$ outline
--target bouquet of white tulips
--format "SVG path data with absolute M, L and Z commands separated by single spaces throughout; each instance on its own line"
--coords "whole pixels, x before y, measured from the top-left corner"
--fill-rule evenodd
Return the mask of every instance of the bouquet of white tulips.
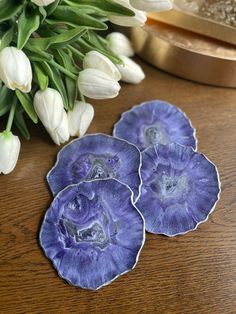
M 38 123 L 39 118 L 54 142 L 58 145 L 68 140 L 70 136 L 83 136 L 92 120 L 94 115 L 94 111 L 92 105 L 86 102 L 84 97 L 95 99 L 113 98 L 118 95 L 120 89 L 119 80 L 131 83 L 138 83 L 145 77 L 142 70 L 131 58 L 134 53 L 130 42 L 122 33 L 110 33 L 106 38 L 103 34 L 108 28 L 107 21 L 124 26 L 143 26 L 147 18 L 144 11 L 157 11 L 168 10 L 173 6 L 170 0 L 19 0 L 0 0 L 0 117 L 7 115 L 8 119 L 0 134 L 0 173 L 9 174 L 15 167 L 20 151 L 20 139 L 11 133 L 13 122 L 25 138 L 29 140 L 30 136 L 24 117 L 28 116 L 34 123 Z

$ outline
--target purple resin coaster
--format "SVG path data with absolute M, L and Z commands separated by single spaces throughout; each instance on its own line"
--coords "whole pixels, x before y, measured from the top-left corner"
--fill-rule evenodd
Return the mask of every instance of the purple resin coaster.
M 58 154 L 57 161 L 55 165 L 47 175 L 47 179 L 53 195 L 56 194 L 67 186 L 73 184 L 94 179 L 111 178 L 115 178 L 129 186 L 134 194 L 134 201 L 140 196 L 141 177 L 140 179 L 141 156 L 140 151 L 133 145 L 124 140 L 119 139 L 103 134 L 86 135 L 80 139 L 76 139 L 64 147 Z
M 142 154 L 143 161 L 141 170 L 142 182 L 141 196 L 136 204 L 145 219 L 146 230 L 152 233 L 173 236 L 186 233 L 197 228 L 197 226 L 207 220 L 209 215 L 213 210 L 219 198 L 220 190 L 220 184 L 218 172 L 214 164 L 212 163 L 202 154 L 195 152 L 192 148 L 172 143 L 168 145 L 155 145 L 146 149 Z
M 164 101 L 158 100 L 151 101 L 145 102 L 135 106 L 130 110 L 123 113 L 120 120 L 114 125 L 113 136 L 126 140 L 131 143 L 135 144 L 141 151 L 152 145 L 161 144 L 178 143 L 185 146 L 190 146 L 194 149 L 196 149 L 197 143 L 196 144 L 195 130 L 186 115 L 179 108 Z
M 51 259 L 60 276 L 73 285 L 88 289 L 96 290 L 116 279 L 119 276 L 129 271 L 134 268 L 136 264 L 145 239 L 145 233 L 144 222 L 141 214 L 134 205 L 131 200 L 131 190 L 125 185 L 114 179 L 105 179 L 84 182 L 67 187 L 57 195 L 46 213 L 40 232 L 40 243 L 47 257 Z

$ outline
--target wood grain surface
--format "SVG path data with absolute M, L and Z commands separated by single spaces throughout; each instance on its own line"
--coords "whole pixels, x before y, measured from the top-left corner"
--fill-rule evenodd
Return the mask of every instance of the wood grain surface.
M 53 145 L 42 127 L 30 125 L 32 137 L 30 141 L 22 141 L 21 155 L 15 171 L 7 176 L 0 175 L 0 313 L 115 313 L 122 314 L 137 313 L 222 314 L 236 314 L 236 90 L 206 86 L 177 78 L 155 69 L 139 61 L 145 70 L 147 78 L 142 84 L 136 86 L 124 84 L 120 96 L 113 100 L 94 101 L 96 115 L 88 133 L 103 132 L 111 135 L 113 125 L 118 119 L 121 113 L 136 104 L 149 99 L 164 99 L 177 105 L 187 113 L 197 130 L 198 146 L 199 150 L 204 153 L 218 166 L 222 183 L 221 199 L 209 220 L 196 230 L 185 235 L 172 238 L 156 235 L 147 234 L 146 242 L 137 265 L 133 271 L 120 277 L 110 285 L 96 292 L 91 292 L 70 286 L 63 279 L 59 278 L 51 263 L 44 255 L 39 245 L 38 238 L 41 221 L 52 199 L 44 177 L 54 163 L 59 148 Z

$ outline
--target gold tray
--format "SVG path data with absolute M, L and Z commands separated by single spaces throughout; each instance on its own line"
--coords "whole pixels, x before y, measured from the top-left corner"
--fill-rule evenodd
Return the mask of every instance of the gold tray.
M 236 28 L 229 25 L 224 24 L 196 15 L 174 9 L 166 12 L 156 13 L 149 13 L 148 16 L 152 19 L 161 22 L 165 23 L 182 28 L 186 30 L 192 31 L 205 36 L 209 36 L 209 37 L 224 41 L 228 43 L 236 45 Z
M 129 29 L 129 36 L 134 46 L 136 53 L 148 62 L 161 69 L 187 79 L 207 84 L 219 86 L 232 87 L 236 87 L 236 47 L 232 45 L 175 27 L 159 22 L 157 22 L 149 18 L 147 23 L 143 28 L 137 27 Z

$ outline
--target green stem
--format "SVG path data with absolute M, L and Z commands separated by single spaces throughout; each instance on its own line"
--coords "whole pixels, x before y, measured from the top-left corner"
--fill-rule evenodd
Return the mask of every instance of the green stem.
M 84 54 L 80 52 L 80 51 L 73 47 L 74 46 L 69 45 L 68 48 L 80 61 L 83 61 L 84 57 Z
M 91 50 L 95 50 L 99 51 L 99 49 L 97 49 L 97 48 L 90 45 L 82 38 L 78 38 L 77 43 L 87 52 Z
M 107 47 L 108 42 L 107 39 L 103 38 L 105 37 L 99 36 L 97 33 L 96 35 L 103 44 Z
M 84 95 L 79 91 L 81 101 L 84 102 L 86 102 Z
M 122 62 L 119 58 L 114 55 L 111 54 L 104 50 L 102 50 L 93 45 L 89 43 L 84 39 L 80 37 L 77 40 L 78 45 L 86 52 L 88 52 L 92 50 L 95 50 L 99 52 L 107 57 L 115 64 L 121 64 Z
M 13 122 L 15 111 L 18 100 L 17 97 L 14 97 L 12 107 L 11 105 L 11 109 L 9 115 L 7 124 L 6 131 L 9 132 L 11 131 L 11 129 Z
M 76 81 L 77 80 L 77 76 L 72 73 L 71 72 L 67 70 L 63 67 L 53 60 L 51 60 L 47 62 L 54 66 L 60 71 L 66 75 L 67 76 L 71 78 Z

